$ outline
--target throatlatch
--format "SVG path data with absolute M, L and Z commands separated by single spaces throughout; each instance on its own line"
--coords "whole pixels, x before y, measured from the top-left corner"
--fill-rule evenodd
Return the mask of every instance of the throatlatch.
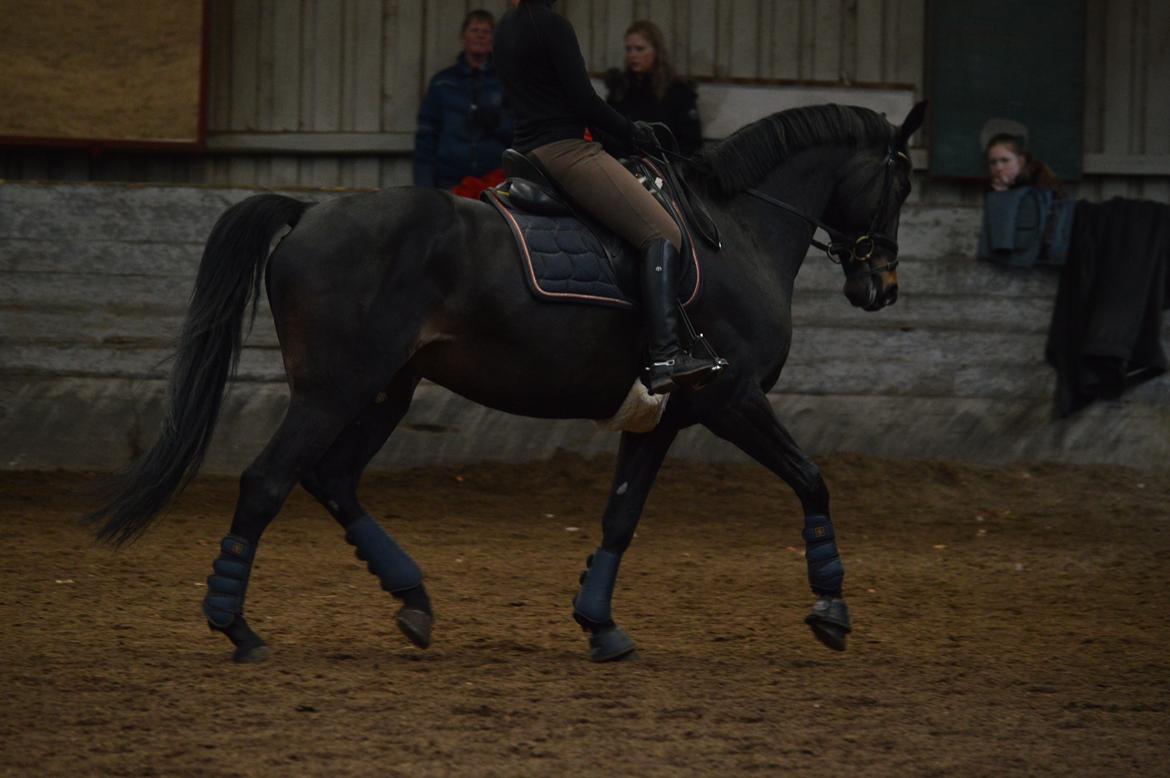
M 211 627 L 225 631 L 243 612 L 243 606 L 256 548 L 246 540 L 233 534 L 228 534 L 221 540 L 221 553 L 213 563 L 213 574 L 207 578 L 208 590 L 203 603 L 203 611 Z
M 806 546 L 806 560 L 810 585 L 814 594 L 835 595 L 840 592 L 843 584 L 844 571 L 835 542 L 835 533 L 830 519 L 823 515 L 810 515 L 805 517 L 805 526 L 802 533 Z
M 355 554 L 359 560 L 366 561 L 368 570 L 378 578 L 384 590 L 393 594 L 414 588 L 422 582 L 422 571 L 411 557 L 399 546 L 371 516 L 363 515 L 346 528 L 346 541 L 355 547 Z

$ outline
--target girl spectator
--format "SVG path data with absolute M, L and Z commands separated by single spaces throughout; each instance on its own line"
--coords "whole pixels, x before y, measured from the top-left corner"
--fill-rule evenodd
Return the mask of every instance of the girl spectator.
M 1005 191 L 1009 189 L 1026 186 L 1050 190 L 1055 198 L 1063 198 L 1062 184 L 1051 169 L 1041 161 L 1033 159 L 1024 137 L 1010 134 L 997 134 L 989 140 L 986 149 L 986 156 L 989 172 L 989 186 L 992 191 Z
M 666 124 L 673 132 L 684 154 L 693 154 L 701 144 L 701 128 L 696 102 L 697 97 L 694 85 L 677 77 L 671 64 L 664 37 L 660 29 L 650 21 L 635 21 L 626 31 L 625 42 L 625 72 L 615 68 L 607 72 L 605 80 L 608 91 L 607 102 L 632 121 L 659 122 Z

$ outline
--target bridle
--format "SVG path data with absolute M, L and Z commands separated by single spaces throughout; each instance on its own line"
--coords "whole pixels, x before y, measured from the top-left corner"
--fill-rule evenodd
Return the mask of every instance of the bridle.
M 762 201 L 794 215 L 826 233 L 831 241 L 826 244 L 811 237 L 809 244 L 825 252 L 831 262 L 842 265 L 848 279 L 856 275 L 875 275 L 894 270 L 898 264 L 898 243 L 892 238 L 876 230 L 877 226 L 887 210 L 893 186 L 893 169 L 898 157 L 910 161 L 907 155 L 890 144 L 882 164 L 883 181 L 881 198 L 874 212 L 867 231 L 854 238 L 796 207 L 754 188 L 745 189 L 746 193 Z M 889 261 L 881 267 L 871 268 L 864 267 L 862 263 L 868 262 L 879 247 L 890 255 Z
M 894 270 L 898 265 L 899 246 L 894 239 L 876 230 L 877 226 L 887 210 L 893 187 L 893 169 L 899 157 L 909 163 L 910 159 L 906 153 L 897 149 L 892 141 L 887 146 L 887 151 L 882 163 L 882 193 L 867 230 L 856 238 L 825 223 L 795 206 L 771 196 L 756 188 L 747 188 L 745 193 L 787 212 L 824 231 L 831 239 L 827 244 L 810 237 L 809 244 L 825 252 L 831 262 L 842 265 L 847 279 L 857 276 L 873 276 Z M 693 159 L 679 153 L 673 134 L 665 124 L 654 124 L 655 128 L 663 133 L 674 148 L 659 145 L 659 150 L 667 157 L 686 162 L 693 162 Z M 868 262 L 879 248 L 891 255 L 889 261 L 881 267 L 869 268 L 861 264 Z M 720 245 L 717 228 L 708 218 L 710 230 L 700 228 L 700 233 L 718 249 Z M 673 169 L 668 160 L 648 155 L 665 166 L 669 174 Z

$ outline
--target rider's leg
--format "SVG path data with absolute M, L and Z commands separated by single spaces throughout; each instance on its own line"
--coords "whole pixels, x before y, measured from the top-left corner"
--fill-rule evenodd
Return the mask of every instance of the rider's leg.
M 530 152 L 573 202 L 643 252 L 643 301 L 650 324 L 650 383 L 652 392 L 668 392 L 678 384 L 693 382 L 717 366 L 713 360 L 691 357 L 682 350 L 678 342 L 677 288 L 683 264 L 679 253 L 683 240 L 679 227 L 657 201 L 624 167 L 597 144 L 574 139 L 548 144 Z
M 664 239 L 653 239 L 643 248 L 642 283 L 642 297 L 648 318 L 650 334 L 648 376 L 650 394 L 670 393 L 677 385 L 685 385 L 697 382 L 716 366 L 712 359 L 692 355 L 682 349 L 679 342 L 679 323 L 677 291 L 682 269 L 682 259 L 676 247 Z

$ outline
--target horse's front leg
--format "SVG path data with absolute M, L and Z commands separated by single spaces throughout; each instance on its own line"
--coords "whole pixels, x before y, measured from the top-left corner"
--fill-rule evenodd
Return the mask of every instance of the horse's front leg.
M 792 487 L 802 504 L 804 515 L 803 537 L 806 547 L 806 561 L 810 586 L 817 598 L 811 612 L 805 619 L 817 639 L 833 650 L 845 650 L 847 634 L 851 631 L 848 609 L 842 595 L 844 571 L 839 555 L 829 511 L 829 494 L 818 468 L 800 449 L 776 417 L 764 392 L 756 388 L 745 397 L 724 407 L 704 424 L 717 435 L 731 442 L 780 477 Z
M 612 598 L 622 555 L 631 543 L 646 500 L 665 456 L 677 433 L 677 428 L 661 425 L 654 430 L 646 434 L 622 433 L 615 474 L 603 518 L 603 537 L 601 545 L 588 559 L 581 577 L 580 589 L 573 601 L 573 617 L 582 628 L 589 633 L 590 659 L 599 662 L 621 659 L 629 656 L 635 649 L 634 641 L 615 624 L 612 615 Z

